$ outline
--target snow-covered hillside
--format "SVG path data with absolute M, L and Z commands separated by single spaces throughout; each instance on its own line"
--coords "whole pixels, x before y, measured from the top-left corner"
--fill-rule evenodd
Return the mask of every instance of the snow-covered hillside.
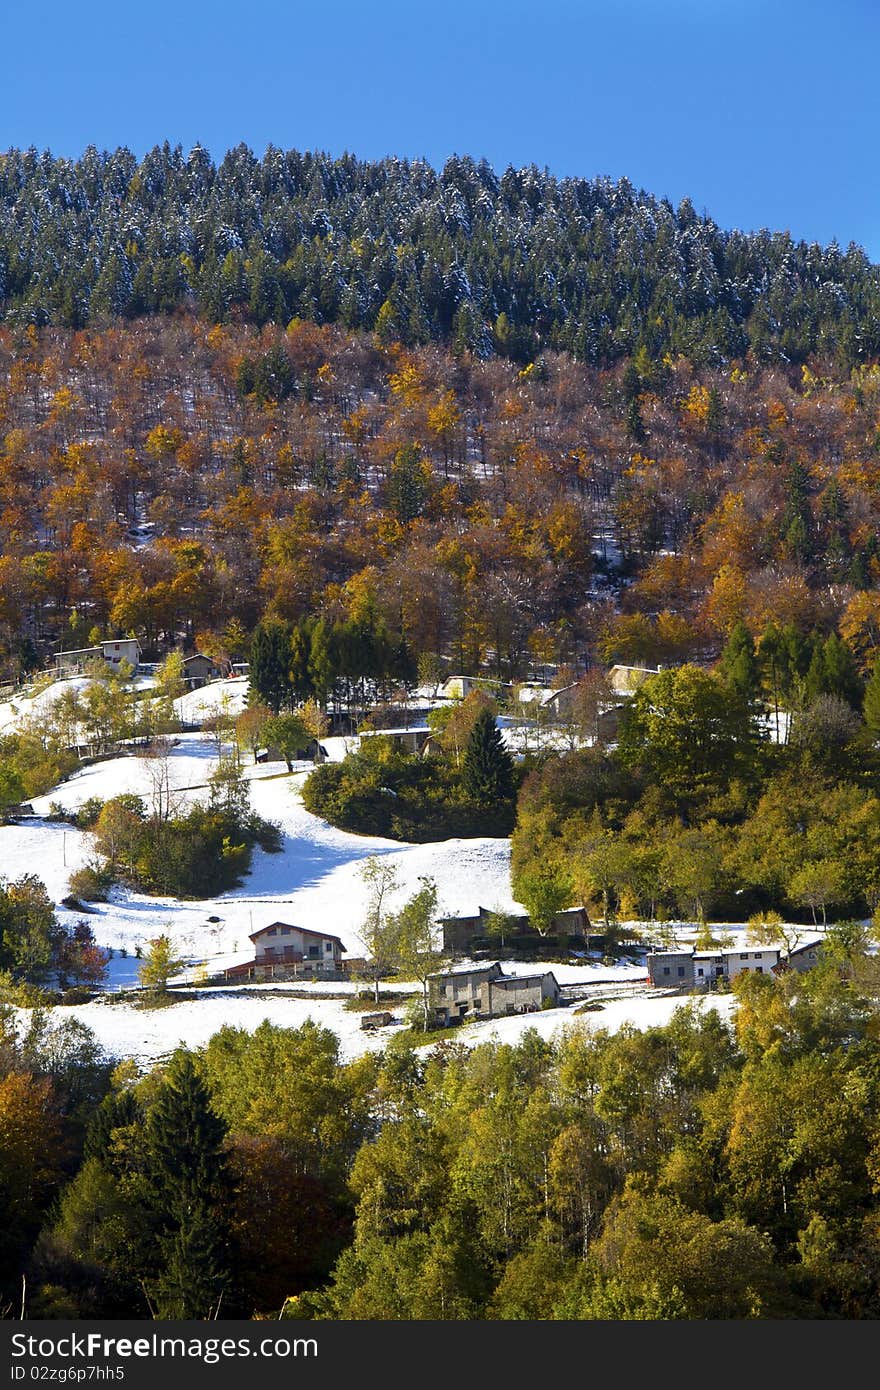
M 110 986 L 134 984 L 138 973 L 134 951 L 163 930 L 170 934 L 180 955 L 217 967 L 252 958 L 249 934 L 277 918 L 340 935 L 350 957 L 365 953 L 357 930 L 364 917 L 367 893 L 360 871 L 370 855 L 382 855 L 394 865 L 399 879 L 398 903 L 417 890 L 426 875 L 437 881 L 441 914 L 471 913 L 479 906 L 511 911 L 522 910 L 510 894 L 510 841 L 487 838 L 414 845 L 340 831 L 307 812 L 300 791 L 309 765 L 288 774 L 282 763 L 247 767 L 254 810 L 282 828 L 282 851 L 272 855 L 256 849 L 251 873 L 239 889 L 212 900 L 184 902 L 114 888 L 110 903 L 95 904 L 90 920 L 97 942 L 113 949 Z M 150 1062 L 183 1041 L 198 1046 L 226 1021 L 252 1029 L 264 1018 L 293 1027 L 311 1017 L 338 1033 L 345 1057 L 383 1045 L 390 1033 L 366 1034 L 359 1027 L 359 1015 L 345 1010 L 341 1000 L 327 998 L 328 986 L 311 985 L 309 999 L 293 999 L 271 988 L 214 991 L 156 1011 L 102 1000 L 58 1012 L 85 1021 L 108 1051 Z M 83 769 L 33 805 L 38 816 L 17 826 L 0 827 L 0 875 L 11 879 L 29 871 L 41 877 L 57 904 L 68 891 L 70 873 L 94 856 L 90 835 L 66 825 L 44 819 L 53 801 L 70 810 L 91 797 L 108 798 L 128 791 L 150 798 L 153 760 L 128 754 Z M 217 759 L 216 746 L 202 734 L 184 734 L 169 749 L 170 781 L 182 806 L 202 796 Z M 639 997 L 608 1001 L 600 1012 L 579 1017 L 581 1026 L 615 1028 L 628 1021 L 643 1027 L 667 1019 L 678 1000 Z M 492 1035 L 510 1041 L 531 1026 L 546 1036 L 574 1021 L 568 1008 L 472 1025 L 455 1036 L 471 1044 Z M 644 980 L 643 965 L 605 966 L 586 961 L 553 967 L 561 984 Z M 344 740 L 329 740 L 331 756 L 344 756 Z M 505 970 L 526 971 L 534 967 L 505 961 Z M 78 915 L 59 906 L 59 916 L 70 922 Z M 711 1000 L 707 1006 L 727 1008 L 726 1000 Z
M 282 852 L 274 855 L 256 849 L 251 873 L 240 888 L 211 901 L 183 902 L 115 889 L 108 904 L 96 904 L 90 920 L 100 945 L 132 951 L 162 930 L 169 930 L 181 952 L 225 965 L 250 956 L 248 934 L 280 916 L 340 935 L 350 956 L 364 953 L 357 931 L 366 907 L 366 890 L 359 869 L 374 853 L 390 857 L 400 879 L 399 903 L 418 888 L 422 875 L 436 879 L 442 913 L 473 911 L 478 905 L 514 910 L 509 881 L 509 842 L 503 839 L 454 840 L 428 845 L 406 845 L 387 839 L 360 836 L 335 829 L 304 810 L 300 792 L 309 764 L 288 775 L 282 763 L 246 767 L 255 811 L 282 827 Z M 37 872 L 57 902 L 67 893 L 69 873 L 94 855 L 89 834 L 44 819 L 52 802 L 73 810 L 91 797 L 109 798 L 129 791 L 150 799 L 153 759 L 127 755 L 86 767 L 34 804 L 36 819 L 0 829 L 0 875 L 13 878 L 24 872 Z M 180 735 L 169 754 L 170 781 L 182 806 L 204 796 L 208 778 L 216 765 L 216 747 L 199 733 Z M 331 755 L 343 756 L 342 740 L 331 740 Z
M 299 1027 L 308 1019 L 337 1033 L 343 1060 L 382 1049 L 393 1035 L 393 1027 L 367 1033 L 360 1028 L 360 1013 L 345 1010 L 341 1000 L 314 998 L 261 997 L 261 993 L 237 990 L 212 992 L 204 997 L 154 1010 L 137 1009 L 133 1005 L 100 1001 L 53 1011 L 58 1017 L 76 1017 L 90 1028 L 109 1055 L 133 1057 L 144 1066 L 161 1059 L 181 1043 L 198 1048 L 225 1024 L 253 1031 L 264 1019 L 283 1027 Z M 444 1036 L 470 1047 L 489 1040 L 514 1044 L 528 1028 L 548 1039 L 567 1028 L 616 1031 L 627 1023 L 640 1028 L 666 1024 L 683 1001 L 678 997 L 640 998 L 611 1000 L 598 1011 L 577 1015 L 568 1007 L 473 1023 Z M 731 994 L 698 998 L 693 1005 L 702 1011 L 711 1008 L 728 1017 L 735 1002 Z

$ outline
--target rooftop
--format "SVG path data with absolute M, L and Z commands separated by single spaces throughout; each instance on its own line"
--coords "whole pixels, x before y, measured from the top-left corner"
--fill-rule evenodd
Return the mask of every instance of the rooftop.
M 298 926 L 287 922 L 275 921 L 249 934 L 249 939 L 254 940 L 270 931 L 279 928 L 298 931 L 302 936 L 310 936 L 321 939 L 334 941 L 339 945 L 341 950 L 345 951 L 343 944 L 338 936 L 328 932 L 316 931 L 312 929 Z
M 438 972 L 428 978 L 435 980 L 447 980 L 451 978 L 461 978 L 485 975 L 495 978 L 502 976 L 503 972 L 499 961 L 486 965 Z

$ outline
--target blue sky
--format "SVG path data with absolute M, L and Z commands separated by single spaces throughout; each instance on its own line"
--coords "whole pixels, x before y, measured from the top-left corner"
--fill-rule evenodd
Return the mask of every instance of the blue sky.
M 880 216 L 874 170 L 880 99 L 880 3 L 804 0 L 530 0 L 358 1 L 253 0 L 250 5 L 160 0 L 137 6 L 91 0 L 10 5 L 4 19 L 4 71 L 0 91 L 0 148 L 31 145 L 74 157 L 90 142 L 101 148 L 124 144 L 139 154 L 157 142 L 203 143 L 215 157 L 242 140 L 259 154 L 267 145 L 425 158 L 439 166 L 451 152 L 485 158 L 498 168 L 533 163 L 559 174 L 627 176 L 634 184 L 677 201 L 685 195 L 727 227 L 788 229 L 799 238 L 858 242 L 880 261 Z

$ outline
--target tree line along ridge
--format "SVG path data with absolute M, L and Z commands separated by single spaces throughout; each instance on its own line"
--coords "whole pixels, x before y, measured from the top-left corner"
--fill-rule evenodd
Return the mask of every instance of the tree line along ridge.
M 12 148 L 0 157 L 0 312 L 7 322 L 83 326 L 185 308 L 217 321 L 243 316 L 259 325 L 298 318 L 368 330 L 412 346 L 434 341 L 483 358 L 497 353 L 525 363 L 550 347 L 602 367 L 641 349 L 654 357 L 670 352 L 712 365 L 753 353 L 761 361 L 802 362 L 811 351 L 833 356 L 847 367 L 869 360 L 880 351 L 880 278 L 863 250 L 797 242 L 787 233 L 725 231 L 685 199 L 676 207 L 621 180 L 555 177 L 533 166 L 496 173 L 487 162 L 454 156 L 438 171 L 425 162 L 388 158 L 375 162 L 269 147 L 260 159 L 242 143 L 216 163 L 199 144 L 187 153 L 166 143 L 138 159 L 126 148 L 100 152 L 91 146 L 75 161 Z

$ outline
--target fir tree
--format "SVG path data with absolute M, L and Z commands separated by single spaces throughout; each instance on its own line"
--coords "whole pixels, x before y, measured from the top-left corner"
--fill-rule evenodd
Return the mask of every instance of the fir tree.
M 335 644 L 332 630 L 323 619 L 319 619 L 311 633 L 308 667 L 308 675 L 315 697 L 321 706 L 325 705 L 332 689 L 336 673 Z
M 820 636 L 816 641 L 806 678 L 805 691 L 808 700 L 812 701 L 822 695 L 831 695 L 845 701 L 855 709 L 860 708 L 863 696 L 863 685 L 850 648 L 835 632 L 823 641 Z
M 880 658 L 875 663 L 866 685 L 863 706 L 864 718 L 869 730 L 875 738 L 880 737 Z
M 744 623 L 739 620 L 731 630 L 721 658 L 721 669 L 726 683 L 750 702 L 757 698 L 760 688 L 760 672 L 753 639 Z
M 305 621 L 299 623 L 293 630 L 290 647 L 289 679 L 294 697 L 301 702 L 311 697 L 315 691 L 309 668 L 311 649 L 311 625 Z
M 462 784 L 468 796 L 479 803 L 486 805 L 511 800 L 514 790 L 513 760 L 503 743 L 501 734 L 496 725 L 494 713 L 487 709 L 478 715 L 471 732 L 465 752 L 462 774 Z
M 162 1267 L 150 1291 L 160 1317 L 182 1319 L 211 1317 L 229 1285 L 228 1242 L 224 1211 L 230 1190 L 224 1148 L 226 1126 L 211 1108 L 209 1094 L 189 1052 L 179 1051 L 171 1061 L 145 1125 L 145 1173 L 151 1204 L 157 1216 Z
M 280 622 L 259 623 L 256 629 L 251 646 L 249 671 L 250 687 L 256 697 L 276 714 L 289 701 L 291 693 L 289 674 L 291 654 L 289 632 L 286 625 Z
M 184 957 L 176 957 L 170 938 L 164 933 L 149 942 L 149 949 L 142 962 L 139 972 L 140 983 L 145 988 L 155 990 L 162 995 L 167 991 L 169 979 L 185 964 Z

